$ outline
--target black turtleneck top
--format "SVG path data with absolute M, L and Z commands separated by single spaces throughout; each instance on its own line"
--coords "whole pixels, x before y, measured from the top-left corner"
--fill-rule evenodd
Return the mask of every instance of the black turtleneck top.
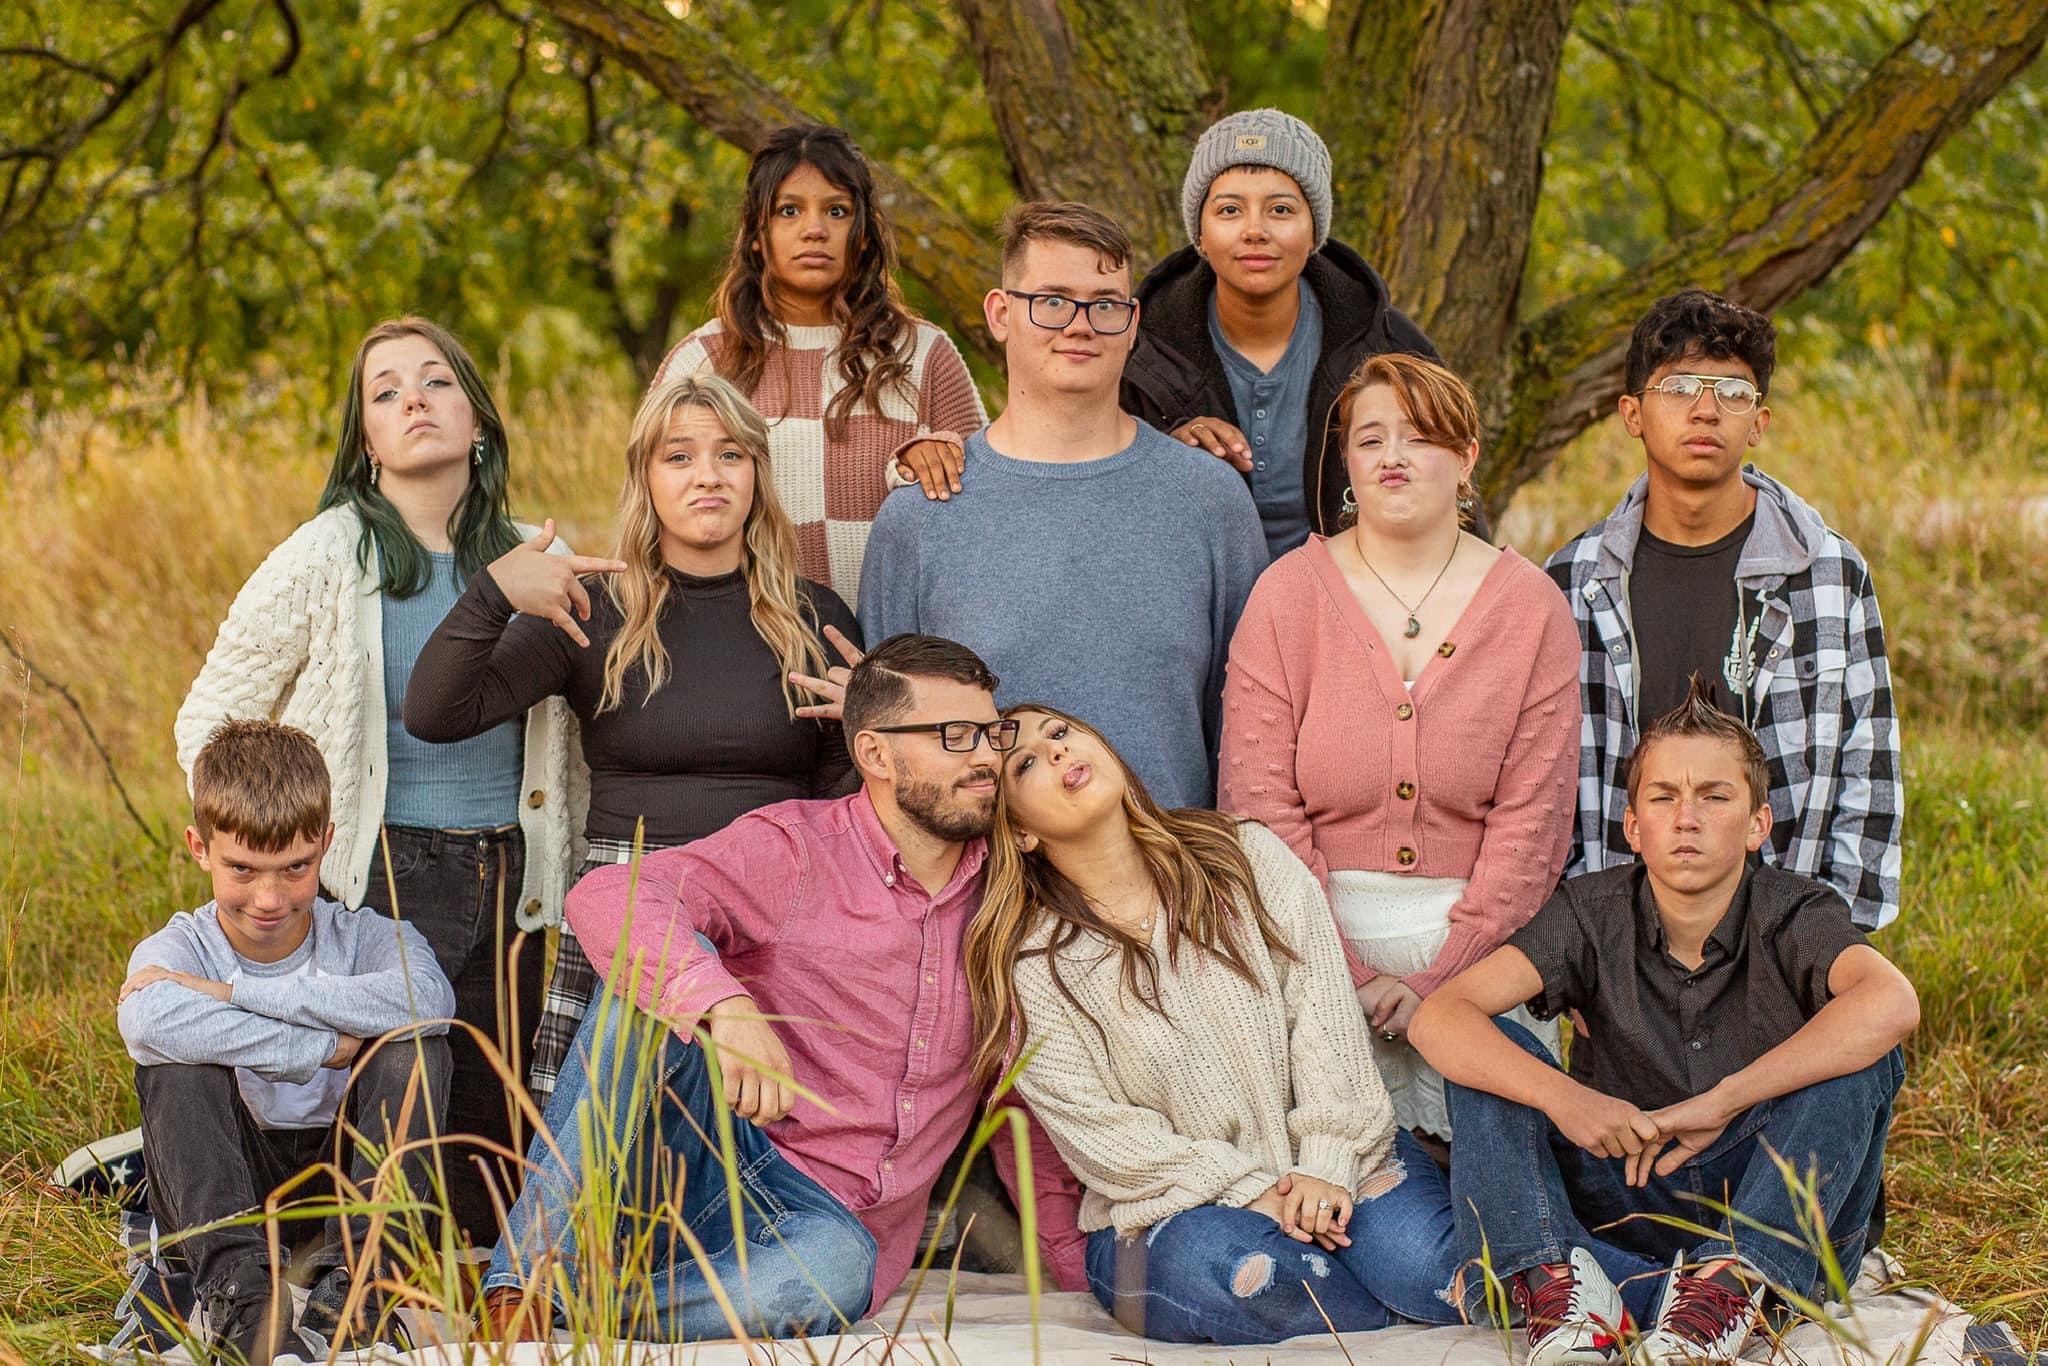
M 643 816 L 648 847 L 680 844 L 711 834 L 746 812 L 783 799 L 843 796 L 856 782 L 837 724 L 790 719 L 774 654 L 753 627 L 743 572 L 705 578 L 670 570 L 671 589 L 658 629 L 671 661 L 668 679 L 650 695 L 637 663 L 626 674 L 621 705 L 600 715 L 605 656 L 622 620 L 599 580 L 585 580 L 593 606 L 584 649 L 547 619 L 516 615 L 488 572 L 473 574 L 466 591 L 422 648 L 405 694 L 405 727 L 420 740 L 459 741 L 519 716 L 548 696 L 562 695 L 576 716 L 592 780 L 587 836 L 628 841 Z M 801 580 L 819 626 L 831 625 L 860 642 L 855 616 L 831 589 Z

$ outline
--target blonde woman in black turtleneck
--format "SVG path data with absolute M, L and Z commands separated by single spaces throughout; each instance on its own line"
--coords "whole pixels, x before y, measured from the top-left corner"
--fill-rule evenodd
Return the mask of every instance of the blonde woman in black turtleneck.
M 790 674 L 823 674 L 831 630 L 858 646 L 855 616 L 831 589 L 798 576 L 797 532 L 775 493 L 765 423 L 734 387 L 712 376 L 684 376 L 658 384 L 641 404 L 628 443 L 616 555 L 626 570 L 571 585 L 566 597 L 540 537 L 505 555 L 476 577 L 420 653 L 406 696 L 405 725 L 418 738 L 448 743 L 485 730 L 550 695 L 561 695 L 578 717 L 591 777 L 587 867 L 629 859 L 638 825 L 647 850 L 698 840 L 749 811 L 781 800 L 843 795 L 856 781 L 836 723 L 801 717 Z M 574 940 L 565 937 L 548 993 L 530 1076 L 537 1103 L 544 1105 L 597 980 Z

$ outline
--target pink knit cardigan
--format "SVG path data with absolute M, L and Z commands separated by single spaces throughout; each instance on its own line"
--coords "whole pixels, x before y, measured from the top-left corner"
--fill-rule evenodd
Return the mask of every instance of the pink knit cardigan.
M 1225 691 L 1219 806 L 1266 823 L 1326 883 L 1333 868 L 1468 879 L 1467 889 L 1450 911 L 1450 937 L 1430 967 L 1403 980 L 1422 997 L 1499 945 L 1538 910 L 1558 882 L 1573 825 L 1579 745 L 1578 632 L 1563 594 L 1541 570 L 1511 549 L 1504 549 L 1410 692 L 1322 537 L 1314 537 L 1273 564 L 1257 582 L 1232 643 Z M 1374 974 L 1353 959 L 1352 977 L 1362 983 Z

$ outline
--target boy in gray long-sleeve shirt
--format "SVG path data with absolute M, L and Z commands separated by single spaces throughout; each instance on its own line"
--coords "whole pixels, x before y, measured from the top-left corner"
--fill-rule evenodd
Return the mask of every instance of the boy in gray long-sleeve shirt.
M 984 301 L 990 328 L 1006 350 L 1010 393 L 1002 416 L 967 442 L 960 491 L 935 502 L 908 486 L 887 498 L 873 526 L 861 579 L 859 617 L 868 641 L 915 631 L 959 640 L 985 658 L 1002 681 L 998 703 L 1040 700 L 1081 714 L 1111 739 L 1162 806 L 1213 806 L 1221 689 L 1229 642 L 1247 596 L 1269 560 L 1258 512 L 1242 480 L 1225 463 L 1165 436 L 1119 410 L 1117 385 L 1136 333 L 1138 305 L 1131 297 L 1130 240 L 1116 224 L 1083 205 L 1038 203 L 1018 206 L 1005 225 L 1002 285 Z
M 119 997 L 119 1028 L 136 1068 L 152 1214 L 166 1237 L 260 1207 L 279 1183 L 339 1154 L 367 1192 L 376 1166 L 355 1147 L 349 1128 L 368 1136 L 378 1147 L 428 1138 L 445 1109 L 448 1057 L 444 1035 L 454 996 L 424 937 L 414 928 L 319 897 L 318 870 L 332 832 L 327 771 L 309 736 L 269 722 L 232 721 L 217 730 L 192 767 L 194 823 L 185 833 L 191 854 L 211 876 L 215 900 L 172 921 L 135 947 Z M 246 1225 L 188 1233 L 176 1245 L 191 1265 L 214 1350 L 230 1360 L 267 1361 L 287 1343 L 290 1297 L 274 1284 L 263 1227 Z M 348 1345 L 366 1339 L 375 1327 L 374 1312 L 340 1323 L 349 1285 L 348 1252 L 362 1261 L 368 1219 L 328 1219 L 312 1264 L 319 1271 L 300 1327 Z M 427 1193 L 429 1158 L 406 1163 L 413 1191 Z M 292 1199 L 320 1193 L 302 1185 Z

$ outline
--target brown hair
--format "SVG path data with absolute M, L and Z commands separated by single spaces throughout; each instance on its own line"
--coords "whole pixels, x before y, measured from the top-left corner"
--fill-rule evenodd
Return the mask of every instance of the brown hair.
M 1340 392 L 1334 404 L 1336 438 L 1347 445 L 1353 413 L 1360 395 L 1371 386 L 1384 385 L 1392 389 L 1402 414 L 1426 440 L 1461 454 L 1480 438 L 1481 424 L 1477 402 L 1469 386 L 1455 373 L 1439 363 L 1408 353 L 1388 353 L 1372 356 L 1357 368 Z M 1469 483 L 1460 485 L 1460 502 L 1474 496 Z M 1355 512 L 1340 517 L 1340 526 L 1349 526 L 1355 519 Z
M 983 660 L 969 648 L 949 639 L 916 633 L 898 633 L 872 648 L 852 670 L 844 690 L 841 725 L 850 751 L 859 731 L 900 718 L 913 704 L 912 678 L 940 678 L 995 692 L 1000 684 Z
M 226 832 L 258 852 L 279 852 L 300 838 L 318 839 L 325 835 L 330 813 L 329 773 L 315 742 L 302 730 L 265 720 L 237 719 L 224 722 L 213 730 L 192 764 L 191 775 L 193 822 L 203 840 L 210 840 L 217 830 Z
M 1014 987 L 1014 968 L 1020 958 L 1044 956 L 1057 990 L 1101 1032 L 1059 975 L 1059 953 L 1086 933 L 1115 944 L 1121 956 L 1123 990 L 1132 998 L 1157 1011 L 1157 960 L 1151 948 L 1103 919 L 1081 891 L 1039 850 L 1023 853 L 1000 787 L 980 909 L 969 925 L 964 952 L 977 1035 L 973 1066 L 977 1078 L 993 1079 L 1026 1024 Z M 1256 980 L 1237 936 L 1249 926 L 1276 957 L 1296 958 L 1266 910 L 1242 843 L 1238 818 L 1209 809 L 1162 810 L 1118 752 L 1096 729 L 1069 713 L 1042 703 L 1020 703 L 1002 710 L 1006 719 L 1029 711 L 1056 718 L 1094 738 L 1111 755 L 1127 779 L 1122 808 L 1165 912 L 1168 962 L 1176 961 L 1183 940 L 1212 956 L 1247 982 Z M 1028 951 L 1022 947 L 1047 920 L 1055 926 L 1048 941 Z
M 999 231 L 1003 274 L 1007 279 L 1032 241 L 1066 242 L 1095 249 L 1105 271 L 1125 268 L 1131 263 L 1134 252 L 1132 242 L 1124 228 L 1106 215 L 1086 205 L 1071 201 L 1030 201 L 1016 205 L 1005 214 Z
M 1715 704 L 1711 688 L 1696 673 L 1692 675 L 1686 698 L 1678 706 L 1654 720 L 1643 732 L 1629 758 L 1626 785 L 1630 806 L 1636 803 L 1645 764 L 1644 757 L 1655 742 L 1674 737 L 1703 737 L 1721 740 L 1736 747 L 1741 757 L 1754 811 L 1769 800 L 1769 775 L 1766 754 L 1754 733 L 1738 719 L 1720 710 Z
M 727 344 L 717 353 L 717 371 L 750 397 L 759 390 L 772 351 L 779 351 L 785 327 L 775 312 L 762 244 L 781 184 L 805 164 L 853 201 L 845 274 L 831 302 L 831 316 L 844 332 L 830 359 L 844 381 L 823 415 L 828 435 L 838 440 L 856 403 L 864 403 L 870 412 L 881 413 L 884 395 L 893 387 L 914 400 L 909 371 L 915 348 L 915 324 L 895 283 L 896 248 L 866 160 L 843 129 L 805 122 L 771 131 L 754 153 L 746 177 L 741 213 L 727 270 L 717 290 L 715 306 Z

